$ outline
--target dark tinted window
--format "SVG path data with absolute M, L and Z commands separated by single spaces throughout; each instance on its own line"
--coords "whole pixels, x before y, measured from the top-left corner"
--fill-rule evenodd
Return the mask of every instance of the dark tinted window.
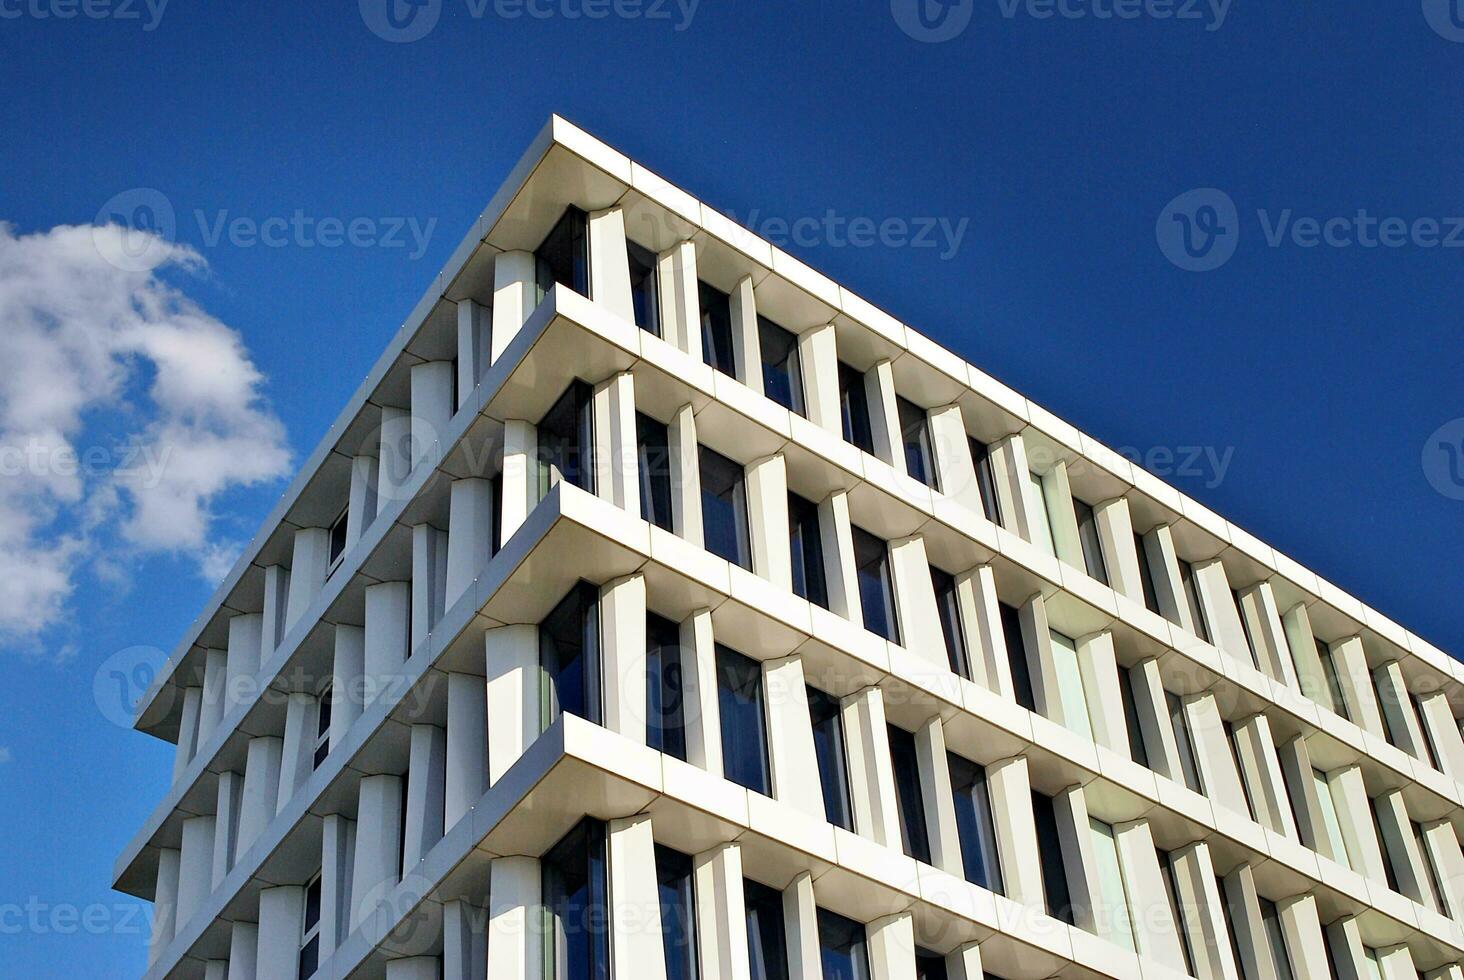
M 605 824 L 587 818 L 544 855 L 541 862 L 544 905 L 550 921 L 549 948 L 550 976 L 555 980 L 609 980 L 608 936 L 608 895 Z
M 966 880 L 998 893 L 1004 892 L 992 810 L 984 767 L 954 754 L 947 754 L 964 870 Z
M 990 446 L 971 437 L 969 443 L 985 517 L 999 526 L 1003 525 L 996 488 L 996 482 L 990 455 Z
M 1166 691 L 1165 696 L 1185 785 L 1194 792 L 1203 793 L 1204 789 L 1196 761 L 1187 717 L 1182 701 L 1176 694 Z
M 897 408 L 907 471 L 911 477 L 932 488 L 937 488 L 937 483 L 932 443 L 927 414 L 924 409 L 904 398 L 897 398 Z
M 537 427 L 540 462 L 540 492 L 547 492 L 556 473 L 560 479 L 593 493 L 593 472 L 591 462 L 593 439 L 593 417 L 590 385 L 577 381 L 572 383 L 540 421 Z
M 1149 764 L 1148 756 L 1137 707 L 1132 669 L 1120 667 L 1118 672 L 1128 739 L 1131 757 L 1133 761 L 1147 768 Z
M 671 496 L 670 459 L 667 427 L 658 421 L 638 412 L 636 416 L 639 477 L 640 481 L 641 515 L 643 519 L 667 531 L 673 530 Z
M 1015 697 L 1018 704 L 1030 711 L 1035 711 L 1035 702 L 1028 659 L 1026 653 L 1019 612 L 1015 607 L 999 602 L 999 609 L 1006 651 L 1012 677 Z
M 718 695 L 725 778 L 765 795 L 770 795 L 770 779 L 766 740 L 764 699 L 761 668 L 758 663 L 719 644 L 716 648 Z
M 654 851 L 658 883 L 661 925 L 666 968 L 666 980 L 696 980 L 697 972 L 693 894 L 693 861 L 686 854 L 658 845 Z
M 867 955 L 865 930 L 863 925 L 823 909 L 819 909 L 817 915 L 822 966 L 823 980 L 871 980 Z
M 839 366 L 839 378 L 842 420 L 844 439 L 864 451 L 873 454 L 874 448 L 869 407 L 864 375 L 841 362 Z
M 635 321 L 640 328 L 656 336 L 661 336 L 660 321 L 660 306 L 657 270 L 657 258 L 655 254 L 631 241 L 626 241 L 632 298 Z
M 915 739 L 913 734 L 890 724 L 887 728 L 890 745 L 903 847 L 906 854 L 926 863 L 930 863 L 931 856 Z
M 1350 714 L 1343 694 L 1334 659 L 1329 646 L 1320 639 L 1315 639 L 1316 650 L 1319 657 L 1334 711 L 1343 718 L 1350 720 Z
M 681 760 L 687 759 L 685 726 L 684 673 L 679 625 L 654 614 L 647 615 L 647 745 Z
M 964 638 L 954 576 L 932 566 L 931 573 L 937 608 L 951 671 L 970 680 L 971 674 L 968 650 Z
M 1194 568 L 1191 563 L 1179 558 L 1178 562 L 1182 586 L 1185 593 L 1185 599 L 1193 621 L 1195 634 L 1201 639 L 1207 642 L 1212 642 L 1211 634 L 1200 599 Z
M 852 533 L 857 577 L 865 628 L 893 642 L 899 643 L 898 625 L 887 543 L 881 539 L 855 526 Z
M 298 978 L 305 980 L 315 973 L 319 965 L 320 941 L 319 931 L 322 896 L 321 880 L 318 876 L 309 883 L 306 889 L 303 929 L 303 935 L 310 937 L 301 947 L 298 964 Z
M 589 296 L 587 220 L 584 212 L 570 206 L 535 252 L 537 285 L 540 299 L 549 292 L 557 282 L 584 296 Z
M 1073 503 L 1086 570 L 1089 576 L 1106 585 L 1109 581 L 1095 514 L 1091 505 L 1074 498 Z
M 1143 536 L 1136 532 L 1134 538 L 1145 606 L 1152 612 L 1159 613 L 1160 609 L 1151 566 L 1148 558 Z
M 328 565 L 333 566 L 343 555 L 345 550 L 348 524 L 348 510 L 343 510 L 329 529 L 328 560 Z
M 1265 898 L 1258 898 L 1261 914 L 1277 975 L 1277 980 L 1293 980 L 1293 972 L 1291 968 L 1283 927 L 1278 909 L 1274 902 Z
M 916 947 L 916 980 L 947 980 L 948 974 L 945 963 L 945 958 L 939 954 Z
M 704 543 L 707 550 L 744 568 L 751 569 L 751 560 L 743 466 L 705 447 L 699 447 L 699 454 Z
M 788 498 L 790 545 L 793 590 L 798 595 L 826 609 L 829 604 L 827 591 L 821 533 L 817 505 L 800 496 L 790 493 Z
M 842 719 L 839 700 L 812 687 L 807 687 L 807 694 L 815 751 L 819 770 L 827 821 L 848 830 L 853 830 Z
M 540 663 L 546 683 L 544 693 L 546 709 L 542 715 L 550 725 L 564 711 L 598 724 L 601 720 L 598 607 L 598 589 L 590 583 L 581 582 L 571 590 L 539 626 Z
M 782 327 L 759 315 L 758 319 L 759 339 L 765 395 L 784 407 L 801 415 L 805 412 L 796 336 Z
M 782 894 L 774 889 L 748 879 L 743 879 L 751 980 L 789 980 Z
M 1038 848 L 1048 914 L 1072 925 L 1074 920 L 1064 863 L 1061 841 L 1057 825 L 1054 799 L 1034 790 L 1031 795 L 1037 835 Z
M 699 284 L 703 359 L 708 365 L 732 377 L 736 377 L 734 350 L 729 296 L 703 282 Z

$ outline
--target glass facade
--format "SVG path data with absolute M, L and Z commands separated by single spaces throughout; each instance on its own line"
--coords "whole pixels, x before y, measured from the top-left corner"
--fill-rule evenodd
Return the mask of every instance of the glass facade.
M 839 700 L 810 686 L 806 690 L 826 817 L 829 822 L 847 830 L 853 830 L 853 824 L 841 708 Z
M 994 524 L 1003 527 L 990 446 L 972 437 L 968 443 L 972 457 L 980 496 L 985 517 Z
M 647 645 L 647 743 L 650 747 L 684 761 L 687 757 L 685 721 L 685 673 L 678 625 L 655 614 L 648 614 L 646 631 Z
M 627 239 L 627 251 L 633 311 L 636 324 L 643 330 L 657 337 L 661 337 L 660 295 L 658 286 L 657 256 L 649 250 Z
M 823 980 L 871 980 L 867 951 L 864 925 L 824 909 L 819 909 L 817 915 Z
M 931 565 L 932 584 L 949 666 L 954 673 L 967 679 L 972 677 L 970 660 L 962 625 L 955 577 Z
M 593 447 L 593 429 L 592 390 L 588 384 L 577 380 L 571 384 L 537 425 L 540 497 L 557 481 L 561 480 L 590 492 L 594 492 L 592 457 Z
M 900 643 L 893 582 L 887 542 L 858 527 L 853 527 L 852 532 L 856 573 L 865 628 L 895 643 Z
M 914 734 L 893 725 L 887 725 L 887 731 L 889 740 L 896 793 L 897 807 L 903 847 L 907 855 L 928 864 L 931 856 L 925 808 L 921 786 L 919 761 Z
M 583 296 L 589 297 L 589 267 L 587 215 L 578 208 L 569 207 L 535 252 L 537 293 L 540 300 L 558 283 Z
M 1048 914 L 1070 925 L 1075 923 L 1065 868 L 1062 845 L 1057 823 L 1054 799 L 1033 789 L 1032 801 L 1038 848 L 1038 858 L 1040 865 Z
M 950 775 L 958 834 L 961 847 L 964 874 L 966 880 L 999 894 L 1004 893 L 999 853 L 985 768 L 956 754 L 948 754 L 947 758 Z
M 1095 865 L 1098 906 L 1093 912 L 1098 935 L 1130 951 L 1137 951 L 1127 887 L 1115 833 L 1111 825 L 1090 816 L 1089 823 Z
M 1074 640 L 1054 631 L 1050 631 L 1050 640 L 1063 717 L 1057 720 L 1070 730 L 1091 740 L 1093 736 L 1091 721 L 1080 665 L 1079 654 Z
M 569 592 L 539 626 L 538 636 L 542 685 L 541 717 L 546 728 L 563 713 L 573 714 L 597 724 L 601 723 L 600 645 L 597 586 L 582 581 Z
M 757 319 L 759 335 L 760 354 L 764 392 L 767 397 L 800 416 L 806 414 L 796 335 L 760 315 Z
M 783 898 L 779 891 L 749 879 L 743 879 L 744 900 L 751 980 L 789 980 Z
M 793 591 L 799 596 L 824 608 L 829 608 L 821 528 L 817 505 L 799 495 L 790 493 L 788 499 L 790 546 Z
M 846 441 L 870 454 L 874 453 L 873 433 L 871 423 L 870 412 L 864 374 L 841 362 L 839 366 L 839 383 L 843 436 Z
M 1095 513 L 1092 506 L 1073 497 L 1074 512 L 1086 571 L 1089 576 L 1105 585 L 1110 584 L 1098 526 Z
M 693 862 L 690 856 L 659 844 L 655 849 L 655 858 L 659 898 L 661 926 L 667 980 L 696 980 L 698 972 L 693 885 Z
M 704 543 L 707 550 L 748 570 L 752 568 L 744 468 L 739 464 L 703 446 L 699 450 L 699 459 Z
M 548 928 L 546 951 L 548 980 L 609 980 L 609 906 L 605 824 L 587 817 L 541 858 L 542 892 Z
M 699 282 L 699 300 L 701 323 L 702 354 L 704 362 L 718 371 L 732 377 L 737 377 L 729 296 L 704 282 Z
M 999 610 L 1004 640 L 1004 644 L 1012 678 L 1015 698 L 1018 704 L 1030 711 L 1035 711 L 1035 701 L 1031 678 L 1030 666 L 1026 649 L 1018 608 L 999 602 Z
M 896 402 L 905 461 L 908 475 L 933 489 L 938 489 L 933 446 L 928 417 L 924 409 L 905 398 L 897 398 Z
M 663 423 L 641 413 L 636 413 L 641 516 L 645 520 L 667 531 L 673 530 L 673 521 L 671 497 L 671 466 L 668 429 Z
M 727 779 L 763 795 L 771 795 L 770 778 L 766 736 L 766 721 L 761 666 L 749 658 L 719 644 L 716 649 L 718 697 L 723 755 L 724 773 Z

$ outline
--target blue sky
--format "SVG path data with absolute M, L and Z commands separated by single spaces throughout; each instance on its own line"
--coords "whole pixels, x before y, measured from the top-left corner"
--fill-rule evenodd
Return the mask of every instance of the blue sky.
M 138 975 L 145 954 L 135 902 L 108 889 L 113 858 L 166 788 L 170 749 L 119 726 L 114 671 L 171 649 L 205 599 L 227 549 L 249 535 L 548 114 L 558 111 L 690 191 L 771 236 L 804 218 L 788 249 L 1107 443 L 1147 460 L 1184 490 L 1450 651 L 1464 650 L 1464 492 L 1439 444 L 1464 442 L 1459 296 L 1464 293 L 1464 234 L 1459 228 L 1464 47 L 1445 0 L 1386 4 L 1119 3 L 1108 0 L 966 0 L 928 32 L 907 5 L 624 1 L 591 19 L 584 0 L 423 0 L 437 20 L 418 41 L 389 43 L 381 4 L 99 3 L 66 19 L 66 0 L 0 0 L 0 222 L 0 449 L 26 432 L 36 401 L 76 389 L 63 439 L 74 452 L 97 451 L 98 470 L 33 485 L 7 471 L 0 498 L 0 658 L 0 974 L 33 977 Z M 113 210 L 161 200 L 174 212 L 163 266 L 130 279 L 74 266 L 78 238 L 114 198 Z M 192 460 L 228 460 L 215 479 L 133 483 L 116 474 L 118 445 L 156 445 L 181 432 Z M 76 303 L 119 295 L 161 302 L 162 318 L 134 324 Z M 855 219 L 886 230 L 873 245 L 845 234 Z M 336 241 L 328 220 L 356 224 L 356 244 Z M 206 366 L 207 385 L 189 384 L 192 365 Z

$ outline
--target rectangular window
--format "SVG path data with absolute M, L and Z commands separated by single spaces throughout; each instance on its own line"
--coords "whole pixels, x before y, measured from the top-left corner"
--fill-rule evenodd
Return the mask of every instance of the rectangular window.
M 999 602 L 1000 615 L 1005 647 L 1012 677 L 1015 698 L 1018 704 L 1030 711 L 1035 711 L 1035 701 L 1031 678 L 1030 666 L 1027 656 L 1019 612 L 1015 607 Z
M 928 864 L 931 856 L 920 777 L 920 769 L 914 735 L 893 725 L 887 725 L 895 784 L 903 848 L 907 855 Z
M 1208 643 L 1212 642 L 1212 635 L 1205 617 L 1199 594 L 1192 563 L 1179 558 L 1178 562 L 1181 581 L 1186 601 L 1194 626 L 1194 632 L 1200 639 Z
M 694 919 L 693 862 L 688 855 L 657 844 L 655 851 L 655 860 L 658 884 L 661 925 L 667 980 L 697 980 L 697 954 Z
M 334 693 L 333 687 L 327 686 L 317 700 L 317 720 L 312 765 L 312 769 L 318 769 L 327 757 L 330 746 L 330 732 Z
M 574 381 L 566 390 L 540 421 L 537 427 L 539 454 L 539 492 L 542 497 L 560 479 L 589 492 L 594 492 L 592 459 L 593 435 L 592 387 L 581 381 Z
M 698 446 L 699 457 L 704 543 L 707 550 L 733 563 L 750 570 L 752 566 L 749 538 L 749 530 L 743 466 L 703 446 Z
M 563 713 L 576 715 L 596 724 L 601 723 L 598 587 L 582 581 L 572 589 L 541 624 L 538 630 L 541 672 L 543 677 L 541 713 L 546 728 Z
M 1132 913 L 1114 831 L 1111 825 L 1090 816 L 1089 825 L 1094 857 L 1100 907 L 1106 913 L 1096 916 L 1098 932 L 1105 938 L 1133 952 L 1138 952 L 1133 930 Z
M 1109 580 L 1095 513 L 1092 506 L 1073 497 L 1074 510 L 1086 571 L 1089 576 L 1105 585 L 1109 584 Z
M 796 414 L 805 415 L 805 409 L 796 335 L 760 315 L 757 319 L 764 391 L 766 396 Z
M 1002 526 L 1002 517 L 997 493 L 995 476 L 991 459 L 991 451 L 989 445 L 971 437 L 968 443 L 972 457 L 979 492 L 985 517 L 994 524 Z
M 1033 539 L 1032 543 L 1046 550 L 1049 554 L 1056 555 L 1055 540 L 1053 536 L 1051 520 L 1049 514 L 1045 478 L 1030 470 L 1027 475 L 1029 487 L 1029 499 L 1032 503 Z
M 302 923 L 302 933 L 298 964 L 298 978 L 305 980 L 315 974 L 319 966 L 322 895 L 321 877 L 318 873 L 307 885 L 305 891 L 305 905 Z
M 1153 613 L 1161 613 L 1157 595 L 1152 567 L 1149 561 L 1143 535 L 1135 532 L 1134 538 L 1145 606 Z
M 1076 645 L 1073 640 L 1055 631 L 1049 631 L 1063 718 L 1059 721 L 1068 729 L 1091 740 L 1093 735 Z
M 627 250 L 634 319 L 639 328 L 657 337 L 661 337 L 660 316 L 660 301 L 658 285 L 657 258 L 653 252 L 627 239 Z
M 1250 625 L 1245 614 L 1245 606 L 1238 590 L 1232 589 L 1232 598 L 1235 604 L 1251 661 L 1257 669 L 1261 669 L 1256 644 L 1251 634 Z
M 1187 715 L 1182 701 L 1176 694 L 1166 691 L 1165 697 L 1185 785 L 1192 791 L 1203 794 L 1205 792 L 1196 761 Z
M 1131 759 L 1138 764 L 1150 769 L 1147 749 L 1143 735 L 1134 687 L 1133 668 L 1119 667 L 1118 674 Z
M 927 413 L 924 409 L 907 399 L 897 397 L 896 401 L 905 459 L 908 475 L 933 489 L 938 489 L 932 440 Z
M 743 886 L 751 980 L 789 980 L 790 972 L 788 967 L 782 895 L 779 891 L 749 879 L 744 879 Z
M 673 531 L 671 496 L 671 467 L 668 430 L 665 425 L 650 417 L 638 412 L 636 416 L 641 515 L 643 519 L 667 531 Z
M 547 940 L 548 980 L 609 980 L 609 914 L 605 824 L 587 817 L 541 858 L 543 901 L 549 929 Z
M 1328 777 L 1321 770 L 1313 769 L 1313 779 L 1325 830 L 1335 861 L 1347 867 L 1352 866 L 1340 825 L 1336 804 Z
M 589 297 L 589 269 L 587 217 L 584 211 L 569 206 L 535 252 L 538 299 L 542 300 L 555 284 L 560 284 L 583 296 Z
M 864 374 L 840 361 L 839 368 L 839 382 L 843 434 L 844 440 L 873 455 L 874 447 L 870 412 Z
M 826 609 L 829 607 L 820 524 L 817 505 L 803 497 L 790 493 L 788 497 L 790 548 L 793 590 L 797 595 Z
M 735 360 L 729 296 L 704 282 L 699 282 L 699 297 L 703 359 L 706 364 L 731 377 L 736 377 Z
M 1412 711 L 1415 722 L 1421 734 L 1426 757 L 1423 761 L 1427 762 L 1430 767 L 1439 772 L 1443 771 L 1431 733 L 1425 721 L 1424 712 L 1419 699 L 1412 692 L 1408 692 L 1408 710 Z
M 916 967 L 916 980 L 948 980 L 948 973 L 944 957 L 937 953 L 917 947 L 915 951 Z
M 887 542 L 858 527 L 853 527 L 852 532 L 855 562 L 865 628 L 895 643 L 900 642 L 893 586 Z
M 771 795 L 761 665 L 745 656 L 719 644 L 716 648 L 718 695 L 725 778 L 763 795 Z
M 647 743 L 650 747 L 684 761 L 687 757 L 684 706 L 684 673 L 679 625 L 649 612 L 647 616 Z
M 863 925 L 823 909 L 817 911 L 817 922 L 821 955 L 823 980 L 871 980 L 867 953 L 865 929 Z
M 958 675 L 967 679 L 972 677 L 969 656 L 962 627 L 955 578 L 949 574 L 931 565 L 931 576 L 942 633 L 951 670 Z
M 815 752 L 820 778 L 827 821 L 846 830 L 853 830 L 852 810 L 850 798 L 841 710 L 839 700 L 812 687 L 806 687 Z
M 1222 721 L 1223 730 L 1230 749 L 1233 764 L 1239 777 L 1248 813 L 1253 821 L 1259 822 L 1253 794 L 1242 762 L 1238 745 L 1238 739 L 1233 724 L 1228 721 Z
M 957 755 L 948 753 L 947 758 L 951 781 L 958 835 L 960 842 L 964 873 L 966 880 L 999 894 L 1004 893 L 1000 861 L 989 791 L 984 767 Z
M 346 545 L 349 509 L 343 510 L 329 528 L 328 537 L 328 564 L 327 577 L 337 569 L 342 561 L 345 553 Z
M 1058 830 L 1055 809 L 1055 800 L 1033 789 L 1031 794 L 1038 847 L 1038 855 L 1044 887 L 1047 914 L 1071 925 L 1075 924 L 1064 863 L 1061 840 Z
M 1259 901 L 1261 916 L 1278 980 L 1294 980 L 1282 922 L 1278 908 L 1272 900 L 1261 897 Z
M 1329 646 L 1320 639 L 1315 639 L 1316 648 L 1330 697 L 1332 710 L 1344 719 L 1351 720 L 1341 686 L 1334 659 Z
M 1378 815 L 1378 804 L 1374 798 L 1369 800 L 1375 835 L 1379 843 L 1388 886 L 1392 891 L 1401 893 L 1392 850 L 1388 844 L 1388 838 L 1383 834 Z

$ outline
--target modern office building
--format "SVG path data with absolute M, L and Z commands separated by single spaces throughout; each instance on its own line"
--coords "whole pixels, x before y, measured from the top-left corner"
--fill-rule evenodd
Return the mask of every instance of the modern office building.
M 853 294 L 561 119 L 552 119 L 395 337 L 142 700 L 135 727 L 178 746 L 171 788 L 116 863 L 115 886 L 155 903 L 148 978 L 470 980 L 950 980 L 1119 977 L 1218 980 L 1464 980 L 1464 737 L 1464 665 Z

